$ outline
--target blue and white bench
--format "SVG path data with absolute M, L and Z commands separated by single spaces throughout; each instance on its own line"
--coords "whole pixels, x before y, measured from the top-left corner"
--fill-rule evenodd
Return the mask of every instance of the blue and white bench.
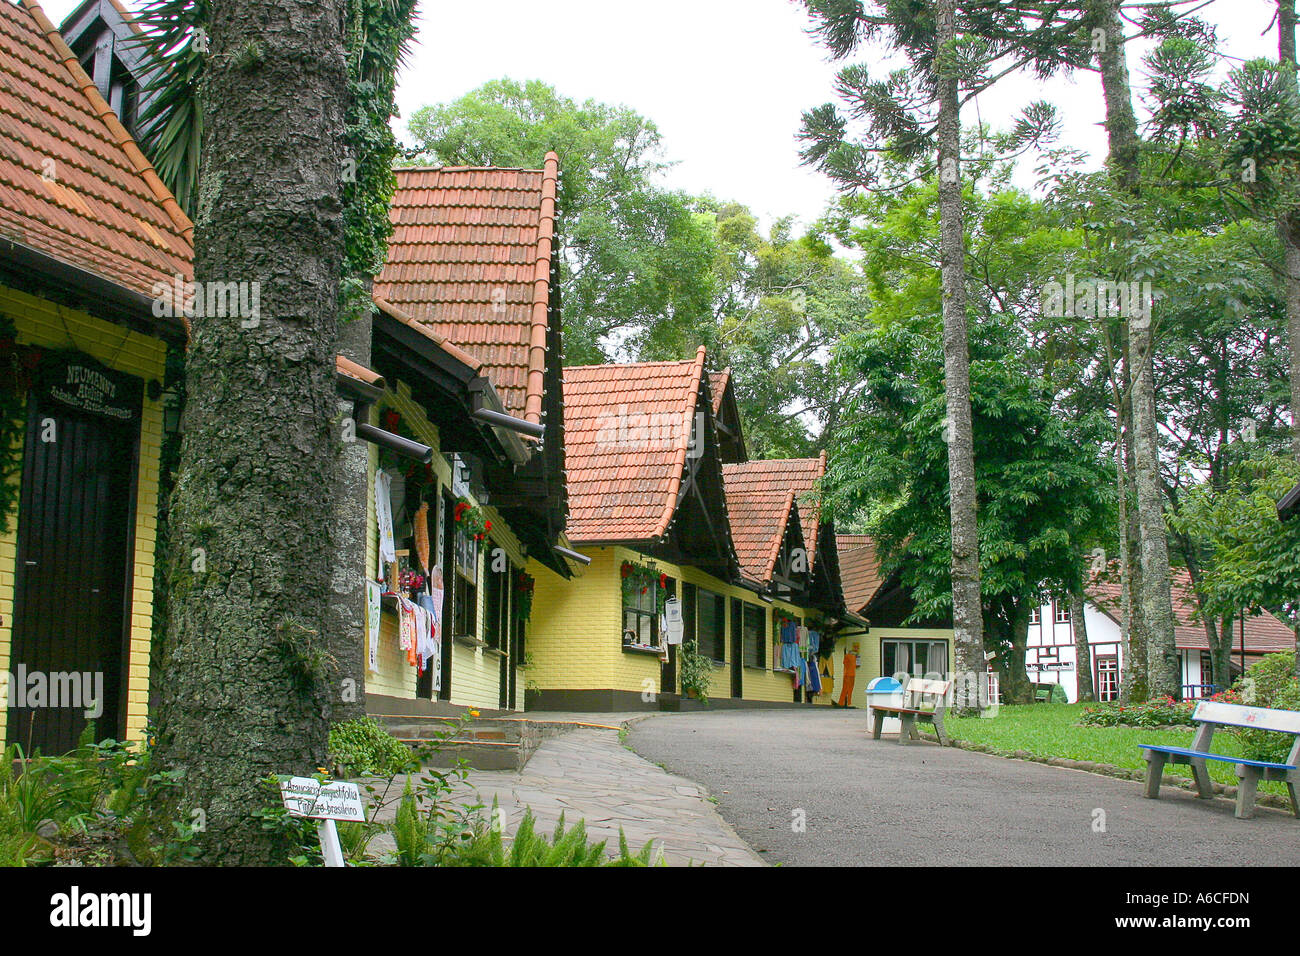
M 1300 818 L 1300 801 L 1297 796 L 1297 786 L 1300 782 L 1300 712 L 1253 707 L 1203 700 L 1197 706 L 1192 718 L 1200 725 L 1190 748 L 1149 745 L 1140 745 L 1148 765 L 1144 797 L 1157 799 L 1165 763 L 1190 765 L 1200 798 L 1213 798 L 1213 790 L 1206 765 L 1211 760 L 1236 764 L 1239 781 L 1235 814 L 1238 819 L 1253 816 L 1259 780 L 1285 781 L 1295 816 Z M 1221 726 L 1235 726 L 1291 734 L 1295 739 L 1285 763 L 1277 763 L 1216 754 L 1209 750 L 1215 730 Z

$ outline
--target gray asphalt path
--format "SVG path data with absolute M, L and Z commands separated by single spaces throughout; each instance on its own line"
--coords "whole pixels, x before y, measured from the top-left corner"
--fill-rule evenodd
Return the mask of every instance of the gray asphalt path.
M 870 740 L 862 710 L 729 711 L 659 716 L 633 724 L 626 743 L 644 757 L 705 786 L 718 801 L 719 812 L 766 861 L 788 865 L 1044 865 L 1121 866 L 1188 865 L 1225 866 L 1300 865 L 1300 819 L 1262 806 L 1252 820 L 1235 820 L 1230 799 L 1199 800 L 1181 788 L 1165 786 L 1159 801 L 1142 798 L 1141 783 L 922 743 L 902 747 L 889 738 Z

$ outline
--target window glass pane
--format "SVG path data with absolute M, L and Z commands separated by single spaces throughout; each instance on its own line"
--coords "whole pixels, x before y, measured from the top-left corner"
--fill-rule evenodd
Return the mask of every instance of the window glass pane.
M 917 643 L 912 646 L 914 657 L 914 663 L 911 673 L 913 677 L 922 677 L 928 671 L 928 657 L 929 645 L 925 643 Z
M 897 660 L 897 647 L 896 642 L 890 641 L 883 642 L 882 664 L 883 674 L 878 676 L 891 676 L 897 672 L 896 662 Z
M 931 669 L 939 675 L 939 679 L 944 679 L 948 672 L 948 663 L 947 642 L 932 642 L 931 647 L 929 660 Z

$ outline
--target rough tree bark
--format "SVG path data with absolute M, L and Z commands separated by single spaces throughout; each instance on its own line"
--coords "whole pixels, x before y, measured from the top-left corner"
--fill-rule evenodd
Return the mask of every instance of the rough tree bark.
M 977 706 L 984 673 L 982 608 L 976 512 L 976 493 L 970 387 L 965 278 L 965 251 L 960 164 L 960 110 L 958 77 L 951 66 L 945 66 L 946 52 L 956 40 L 955 0 L 935 0 L 937 81 L 939 110 L 936 127 L 939 180 L 941 268 L 942 274 L 947 448 L 948 452 L 952 551 L 951 568 L 954 634 L 959 710 L 969 710 Z
M 1077 702 L 1090 702 L 1095 700 L 1095 693 L 1092 676 L 1092 660 L 1086 625 L 1085 602 L 1082 579 L 1069 593 L 1069 601 L 1071 624 L 1075 642 Z
M 264 829 L 253 811 L 278 801 L 262 782 L 270 773 L 308 773 L 325 764 L 333 666 L 329 656 L 330 534 L 337 445 L 334 359 L 342 256 L 341 183 L 346 86 L 342 0 L 210 0 L 208 61 L 203 92 L 205 128 L 195 253 L 196 282 L 260 282 L 260 314 L 193 318 L 187 373 L 185 436 L 172 508 L 173 528 L 169 565 L 171 651 L 156 754 L 164 766 L 184 771 L 179 810 L 183 824 L 203 823 L 193 842 L 202 864 L 284 864 L 289 849 L 282 835 Z
M 1140 602 L 1147 646 L 1148 681 L 1152 693 L 1177 696 L 1180 685 L 1174 635 L 1167 536 L 1160 485 L 1157 429 L 1153 373 L 1153 335 L 1148 302 L 1141 308 L 1131 308 L 1127 318 L 1131 360 L 1134 449 L 1132 468 L 1135 481 L 1141 584 L 1135 604 Z M 1119 15 L 1120 0 L 1093 0 L 1090 6 L 1096 22 L 1105 30 L 1105 42 L 1098 47 L 1097 58 L 1105 96 L 1109 159 L 1120 187 L 1136 194 L 1139 181 L 1139 142 L 1126 61 L 1123 25 Z
M 1277 230 L 1285 251 L 1285 300 L 1290 356 L 1300 356 L 1300 210 L 1292 208 L 1277 217 Z M 1278 60 L 1280 65 L 1291 67 L 1288 73 L 1294 83 L 1296 59 L 1296 13 L 1295 0 L 1276 0 L 1278 28 Z M 1300 416 L 1295 411 L 1300 408 L 1300 362 L 1293 358 L 1290 364 L 1290 382 L 1292 417 L 1293 454 L 1300 461 Z
M 334 512 L 331 528 L 333 561 L 329 610 L 329 633 L 330 653 L 337 664 L 336 684 L 332 685 L 331 723 L 338 723 L 364 716 L 367 639 L 365 624 L 366 590 L 365 586 L 369 445 L 360 439 L 341 442 L 332 501 Z M 371 320 L 368 313 L 339 324 L 337 352 L 360 364 L 369 365 L 371 350 Z M 352 402 L 340 397 L 337 406 L 337 417 L 342 422 L 353 418 L 356 410 Z

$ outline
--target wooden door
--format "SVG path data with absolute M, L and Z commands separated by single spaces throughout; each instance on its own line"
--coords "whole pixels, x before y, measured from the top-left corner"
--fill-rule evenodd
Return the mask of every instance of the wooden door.
M 731 604 L 731 636 L 730 649 L 731 665 L 730 669 L 731 685 L 731 698 L 743 698 L 743 602 L 733 597 L 729 600 Z
M 22 473 L 10 674 L 44 674 L 50 691 L 44 706 L 9 707 L 7 721 L 7 741 L 20 743 L 27 752 L 63 753 L 75 746 L 89 719 L 87 711 L 103 710 L 95 720 L 97 739 L 124 737 L 125 662 L 128 644 L 132 535 L 140 394 L 138 379 L 119 382 L 128 394 L 116 393 L 117 407 L 134 411 L 132 418 L 110 418 L 45 398 L 39 387 L 30 393 Z M 67 678 L 59 682 L 57 675 L 91 675 L 81 681 L 81 692 L 99 690 L 99 701 L 77 699 Z M 54 683 L 61 683 L 59 699 L 54 699 Z

